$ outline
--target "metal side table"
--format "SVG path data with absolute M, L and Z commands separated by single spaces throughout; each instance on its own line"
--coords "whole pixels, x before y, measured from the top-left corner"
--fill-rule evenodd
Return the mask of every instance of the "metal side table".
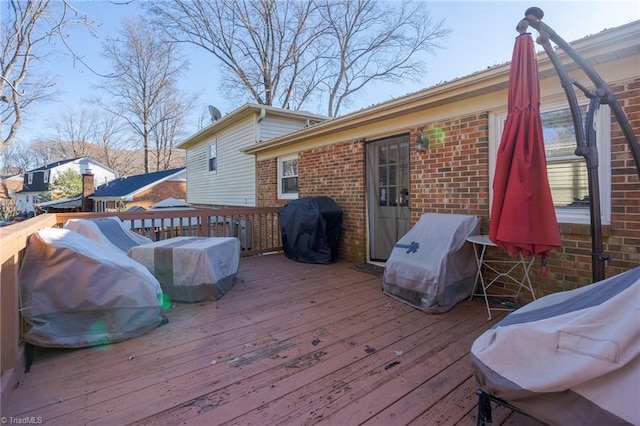
M 534 300 L 536 299 L 529 276 L 529 271 L 535 259 L 534 255 L 529 259 L 525 259 L 520 252 L 516 259 L 512 260 L 485 260 L 485 254 L 488 247 L 498 247 L 489 239 L 488 235 L 476 235 L 465 238 L 468 242 L 472 243 L 476 257 L 478 269 L 473 291 L 471 297 L 476 296 L 483 296 L 487 307 L 488 315 L 488 319 L 491 320 L 491 311 L 510 311 L 514 308 L 503 307 L 491 307 L 487 293 L 487 291 L 498 279 L 503 277 L 507 278 L 517 285 L 518 290 L 515 295 L 511 294 L 491 294 L 492 297 L 512 298 L 516 301 L 522 289 L 529 290 Z M 483 276 L 482 271 L 483 266 L 497 275 L 488 283 Z M 520 280 L 513 275 L 521 266 L 524 274 Z M 482 295 L 475 292 L 479 281 L 482 288 Z M 506 271 L 497 269 L 500 265 L 505 266 Z

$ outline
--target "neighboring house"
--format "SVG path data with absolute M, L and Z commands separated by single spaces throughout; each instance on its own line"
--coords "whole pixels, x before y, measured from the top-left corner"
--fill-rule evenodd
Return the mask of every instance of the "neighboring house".
M 93 212 L 105 212 L 124 211 L 136 207 L 147 209 L 158 202 L 170 198 L 184 199 L 186 195 L 186 175 L 185 168 L 178 168 L 169 170 L 118 178 L 100 187 L 89 197 L 93 202 Z
M 10 223 L 10 221 L 17 213 L 15 196 L 16 192 L 21 190 L 23 186 L 23 179 L 22 175 L 14 175 L 0 178 L 0 227 Z
M 98 186 L 109 182 L 118 177 L 118 173 L 110 168 L 89 157 L 78 158 L 58 161 L 39 168 L 27 171 L 23 176 L 23 187 L 21 191 L 16 192 L 16 202 L 18 211 L 25 213 L 34 213 L 34 204 L 38 204 L 42 196 L 50 191 L 51 185 L 60 174 L 68 170 L 73 170 L 81 175 L 88 174 L 93 174 L 94 178 L 94 188 Z
M 82 194 L 75 196 L 62 199 L 48 201 L 34 204 L 34 207 L 38 213 L 57 213 L 80 212 L 82 211 L 83 199 Z
M 327 117 L 300 111 L 296 111 L 255 104 L 247 104 L 233 112 L 217 120 L 181 143 L 177 147 L 186 150 L 187 186 L 187 201 L 192 204 L 214 206 L 256 206 L 256 163 L 252 157 L 243 154 L 240 150 L 269 140 L 276 137 L 308 127 L 319 122 L 325 121 Z
M 18 191 L 22 190 L 23 186 L 23 174 L 8 176 L 0 178 L 0 200 L 13 198 Z
M 258 184 L 258 206 L 284 206 L 290 197 L 328 196 L 334 199 L 344 212 L 343 230 L 339 252 L 340 257 L 353 261 L 386 260 L 395 243 L 425 212 L 435 212 L 479 215 L 483 218 L 481 232 L 487 234 L 492 194 L 492 185 L 496 156 L 507 111 L 507 92 L 510 64 L 506 63 L 362 110 L 245 148 L 243 152 L 255 155 Z M 541 278 L 535 266 L 532 270 L 534 285 L 540 294 L 570 289 L 591 282 L 591 250 L 588 196 L 584 160 L 574 155 L 575 142 L 567 99 L 558 77 L 545 52 L 538 54 L 543 125 L 546 130 L 570 136 L 546 139 L 548 170 L 564 247 L 554 250 L 548 262 L 548 278 Z M 626 141 L 607 106 L 602 106 L 597 122 L 600 189 L 605 252 L 614 260 L 606 267 L 607 277 L 640 265 L 640 186 L 634 162 Z M 612 89 L 630 121 L 635 135 L 640 135 L 637 107 L 640 99 L 640 20 L 575 41 L 572 46 L 589 62 Z M 574 66 L 568 67 L 571 76 L 587 87 L 592 87 L 589 79 Z M 297 164 L 295 176 L 282 175 L 279 171 L 293 158 Z M 579 90 L 577 96 L 583 106 L 588 101 Z M 430 139 L 428 149 L 421 142 L 421 134 Z M 571 63 L 567 55 L 560 53 L 561 61 Z

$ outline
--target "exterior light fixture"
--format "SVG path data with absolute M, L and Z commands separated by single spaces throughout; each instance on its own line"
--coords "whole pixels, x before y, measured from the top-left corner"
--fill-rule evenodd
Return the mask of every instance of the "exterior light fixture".
M 429 145 L 429 140 L 424 134 L 423 130 L 422 129 L 417 131 L 417 133 L 415 145 L 418 152 L 424 152 L 428 149 Z

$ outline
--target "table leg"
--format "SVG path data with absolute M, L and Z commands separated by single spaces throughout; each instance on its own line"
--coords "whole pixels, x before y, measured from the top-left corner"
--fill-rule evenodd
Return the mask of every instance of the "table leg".
M 483 275 L 482 274 L 482 267 L 484 264 L 484 257 L 486 249 L 486 245 L 481 245 L 480 253 L 478 253 L 478 244 L 473 244 L 474 251 L 478 267 L 478 270 L 476 276 L 476 280 L 474 284 L 474 288 L 472 293 L 470 299 L 476 294 L 477 285 L 479 280 L 482 290 L 482 295 L 484 298 L 487 309 L 488 315 L 488 320 L 492 320 L 491 311 L 488 298 L 486 291 L 486 287 Z

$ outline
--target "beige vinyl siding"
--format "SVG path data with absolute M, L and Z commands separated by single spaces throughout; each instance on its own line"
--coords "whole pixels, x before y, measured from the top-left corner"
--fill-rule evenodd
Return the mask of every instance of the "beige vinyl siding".
M 267 115 L 262 121 L 259 126 L 259 132 L 258 139 L 262 142 L 266 141 L 275 137 L 281 136 L 302 129 L 306 127 L 306 120 L 298 118 L 288 118 L 271 116 Z
M 254 125 L 254 117 L 249 117 L 225 133 L 217 135 L 195 147 L 190 148 L 187 152 L 187 201 L 191 203 L 224 206 L 255 206 L 255 157 L 241 153 L 240 149 L 253 144 L 255 140 Z M 215 137 L 217 141 L 217 172 L 208 172 L 208 162 L 209 144 L 213 142 Z
M 256 206 L 256 173 L 255 156 L 244 154 L 240 150 L 254 145 L 259 141 L 264 142 L 272 138 L 303 129 L 307 124 L 307 119 L 298 117 L 291 118 L 276 114 L 268 113 L 261 121 L 259 111 L 243 116 L 239 116 L 233 124 L 222 128 L 219 132 L 210 134 L 205 140 L 195 145 L 191 145 L 187 150 L 187 201 L 194 204 L 199 204 L 219 206 Z M 208 171 L 209 145 L 217 138 L 217 170 L 213 173 Z
M 187 202 L 196 204 L 203 203 L 203 197 L 206 193 L 208 170 L 208 143 L 204 143 L 187 150 L 186 155 L 187 187 Z

